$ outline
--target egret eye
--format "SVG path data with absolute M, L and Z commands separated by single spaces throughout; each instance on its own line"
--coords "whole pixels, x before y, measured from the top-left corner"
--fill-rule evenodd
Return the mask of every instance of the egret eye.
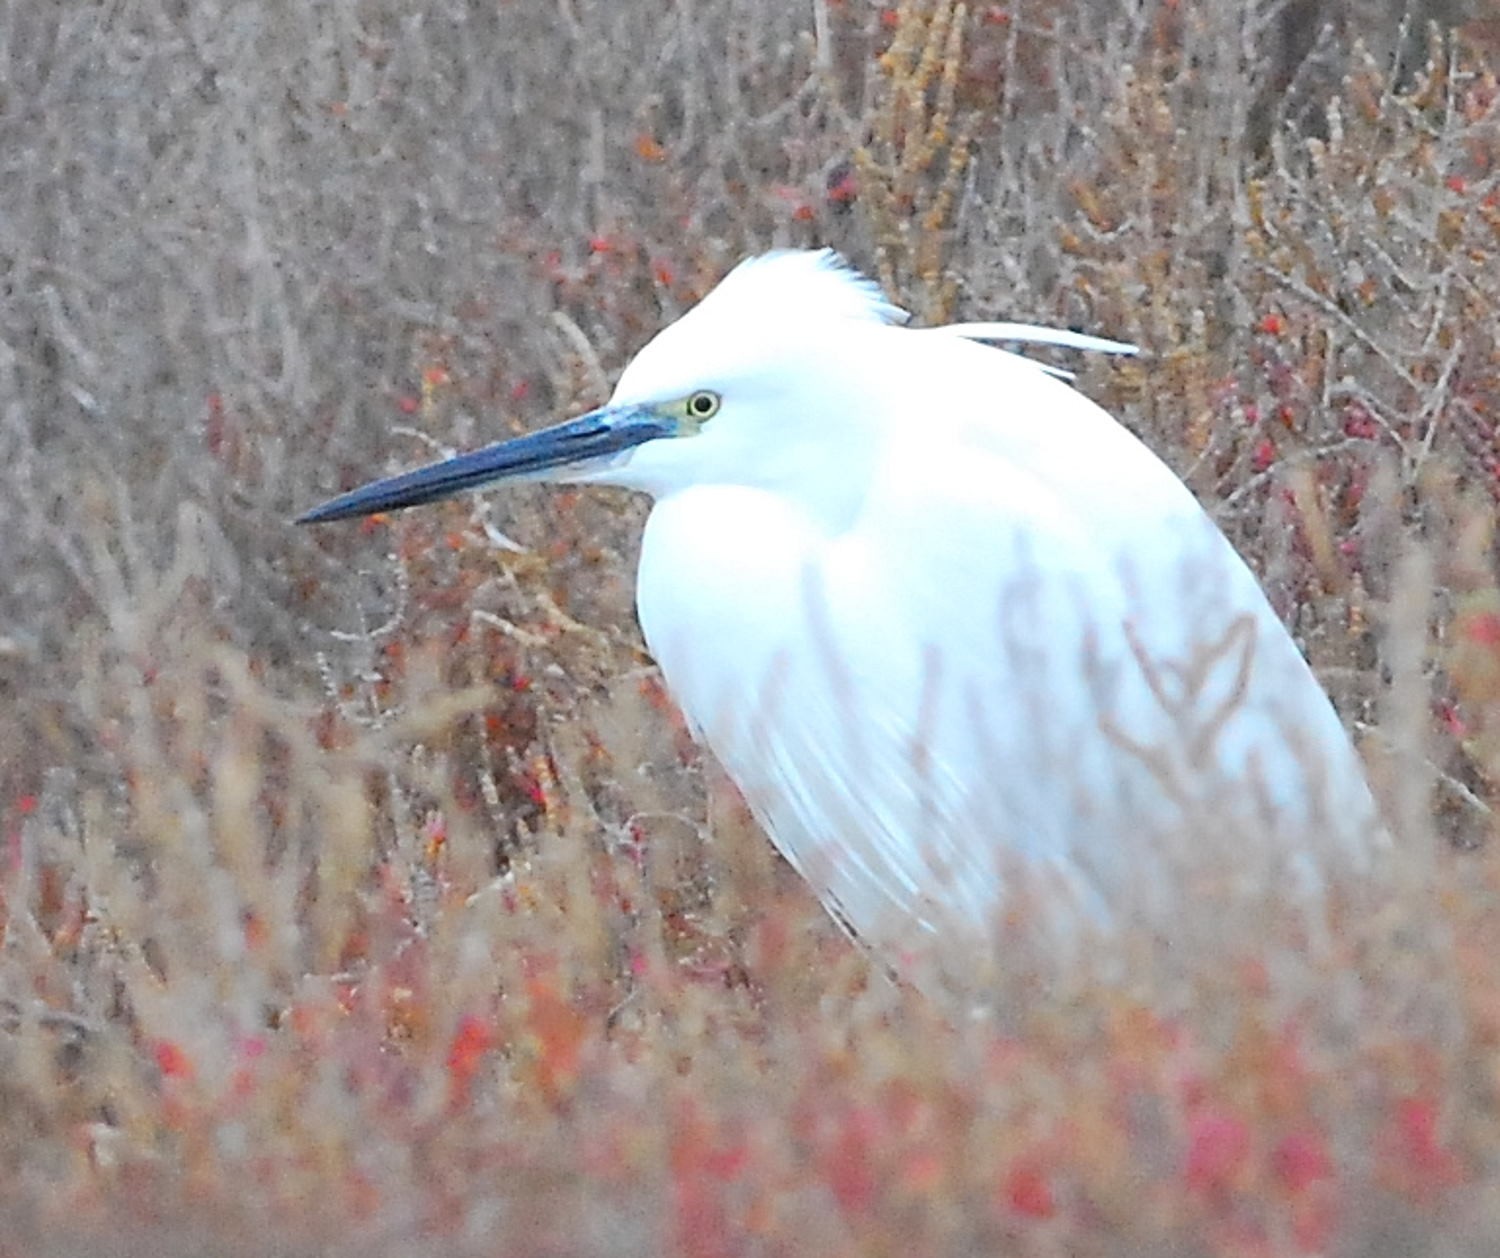
M 712 418 L 719 410 L 721 403 L 721 396 L 711 391 L 701 390 L 689 395 L 685 405 L 686 413 L 695 420 L 703 421 Z

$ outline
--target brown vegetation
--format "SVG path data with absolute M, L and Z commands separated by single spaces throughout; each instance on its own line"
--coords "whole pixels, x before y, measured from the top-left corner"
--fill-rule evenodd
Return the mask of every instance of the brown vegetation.
M 1043 1254 L 1489 1253 L 1500 1222 L 1500 887 L 1488 832 L 1500 766 L 1500 605 L 1493 520 L 1500 493 L 1500 121 L 1493 14 L 1435 6 L 1403 26 L 1390 4 L 1016 3 L 477 3 L 0 0 L 0 851 L 0 1253 Z M 842 246 L 923 317 L 1026 317 L 1138 340 L 1150 354 L 1127 367 L 1089 363 L 1082 382 L 1182 472 L 1254 563 L 1362 742 L 1401 841 L 1391 885 L 1349 892 L 1316 940 L 1271 903 L 1227 913 L 1207 892 L 1183 910 L 1208 948 L 1185 961 L 1141 939 L 1064 971 L 1017 943 L 998 1026 L 957 1024 L 873 972 L 772 855 L 676 720 L 634 631 L 629 575 L 641 505 L 619 494 L 521 491 L 344 529 L 293 530 L 293 511 L 371 475 L 597 402 L 632 351 L 747 251 L 811 242 Z

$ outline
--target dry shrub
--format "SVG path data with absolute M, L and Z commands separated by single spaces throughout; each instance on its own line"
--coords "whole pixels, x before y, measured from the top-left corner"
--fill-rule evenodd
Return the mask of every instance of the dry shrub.
M 0 500 L 0 682 L 8 714 L 0 763 L 0 1249 L 19 1252 L 1070 1253 L 1486 1252 L 1495 1229 L 1500 927 L 1489 808 L 1500 764 L 1500 606 L 1495 559 L 1496 87 L 1479 22 L 1462 38 L 1389 18 L 1389 5 L 820 4 L 465 5 L 71 4 L 1 1 L 0 450 L 11 472 Z M 1138 934 L 1059 957 L 1035 946 L 1022 903 L 1003 925 L 996 1019 L 970 1023 L 892 986 L 825 920 L 695 752 L 642 653 L 629 610 L 636 504 L 619 495 L 519 493 L 316 534 L 288 528 L 289 512 L 357 479 L 597 400 L 628 353 L 745 250 L 821 240 L 849 247 L 923 316 L 1030 316 L 1138 338 L 1149 354 L 1135 367 L 1089 367 L 1084 380 L 1190 480 L 1259 569 L 1368 749 L 1401 841 L 1386 879 L 1341 889 L 1312 924 L 1270 892 L 1226 902 L 1217 883 L 1184 895 L 1183 947 Z

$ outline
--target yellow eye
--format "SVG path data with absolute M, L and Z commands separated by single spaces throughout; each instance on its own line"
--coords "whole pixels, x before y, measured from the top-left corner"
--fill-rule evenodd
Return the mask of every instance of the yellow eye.
M 720 395 L 711 391 L 701 390 L 693 393 L 685 401 L 684 408 L 687 416 L 696 421 L 705 421 L 713 417 L 719 410 L 721 403 Z

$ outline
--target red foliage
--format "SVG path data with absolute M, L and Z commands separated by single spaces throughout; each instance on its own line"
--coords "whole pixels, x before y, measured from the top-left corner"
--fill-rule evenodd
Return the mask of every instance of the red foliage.
M 235 1044 L 236 1066 L 229 1083 L 229 1097 L 234 1101 L 244 1101 L 250 1098 L 256 1088 L 260 1066 L 269 1048 L 269 1042 L 264 1035 L 241 1035 Z
M 1500 648 L 1500 612 L 1488 611 L 1475 611 L 1462 616 L 1458 622 L 1458 628 L 1463 637 L 1470 642 L 1489 648 Z
M 830 178 L 825 189 L 828 202 L 832 205 L 842 207 L 849 206 L 857 200 L 859 191 L 857 175 L 852 168 L 845 168 Z
M 152 1054 L 157 1067 L 164 1079 L 191 1080 L 195 1073 L 193 1063 L 184 1049 L 175 1041 L 159 1040 L 152 1047 Z
M 1364 405 L 1354 401 L 1345 407 L 1344 412 L 1343 431 L 1348 437 L 1365 440 L 1375 440 L 1379 435 L 1379 427 L 1375 419 Z
M 567 1001 L 559 989 L 556 974 L 542 973 L 528 977 L 525 985 L 528 1002 L 527 1025 L 533 1038 L 536 1051 L 534 1066 L 536 1082 L 548 1101 L 555 1102 L 570 1092 L 578 1076 L 581 1054 L 591 1023 Z
M 1222 1194 L 1235 1186 L 1249 1164 L 1252 1142 L 1251 1130 L 1243 1118 L 1225 1109 L 1207 1105 L 1189 1119 L 1186 1157 L 1182 1174 L 1191 1191 L 1206 1195 Z
M 877 1184 L 871 1148 L 878 1143 L 880 1123 L 876 1114 L 867 1108 L 855 1108 L 840 1117 L 834 1139 L 826 1150 L 822 1162 L 823 1174 L 838 1204 L 848 1217 L 864 1216 L 874 1204 L 877 1194 Z
M 721 1258 L 736 1251 L 723 1184 L 739 1177 L 749 1165 L 749 1149 L 742 1141 L 723 1142 L 714 1123 L 696 1101 L 686 1097 L 675 1106 L 668 1163 L 672 1174 L 676 1240 L 679 1251 L 694 1258 Z
M 1464 1177 L 1462 1163 L 1456 1154 L 1444 1144 L 1439 1131 L 1440 1114 L 1437 1100 L 1427 1096 L 1401 1098 L 1381 1134 L 1380 1145 L 1388 1180 L 1396 1187 L 1419 1201 L 1430 1204 L 1445 1190 L 1461 1182 Z
M 686 1258 L 722 1258 L 734 1252 L 726 1207 L 721 1195 L 710 1181 L 701 1176 L 690 1174 L 674 1179 L 674 1192 L 677 1250 Z
M 1053 1217 L 1056 1211 L 1056 1203 L 1049 1176 L 1043 1166 L 1035 1159 L 1023 1158 L 1015 1163 L 1006 1174 L 1003 1187 L 1003 1199 L 1007 1207 L 1016 1214 L 1033 1219 L 1045 1219 Z
M 459 1018 L 448 1048 L 446 1064 L 449 1087 L 448 1104 L 450 1111 L 461 1107 L 467 1103 L 473 1081 L 479 1070 L 484 1057 L 495 1044 L 494 1029 L 489 1020 L 479 1014 L 466 1013 Z
M 1461 740 L 1467 738 L 1469 734 L 1468 726 L 1454 703 L 1443 699 L 1436 704 L 1437 717 L 1443 728 L 1456 740 Z
M 1280 1184 L 1293 1194 L 1302 1194 L 1315 1184 L 1329 1180 L 1333 1175 L 1333 1165 L 1324 1136 L 1315 1130 L 1301 1129 L 1290 1133 L 1277 1142 L 1271 1153 L 1271 1167 Z

